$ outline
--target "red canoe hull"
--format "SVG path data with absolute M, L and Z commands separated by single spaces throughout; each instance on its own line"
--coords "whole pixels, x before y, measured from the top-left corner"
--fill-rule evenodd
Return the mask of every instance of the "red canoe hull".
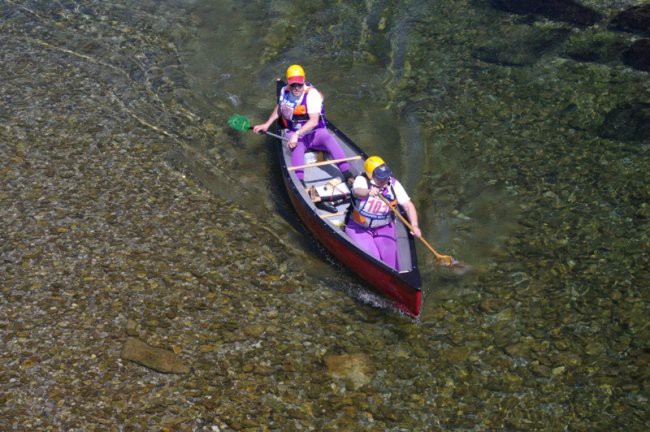
M 374 289 L 393 301 L 395 307 L 410 316 L 415 317 L 419 316 L 422 300 L 422 295 L 419 286 L 419 275 L 408 274 L 404 275 L 377 265 L 376 261 L 371 259 L 364 253 L 355 248 L 351 248 L 349 243 L 339 237 L 331 234 L 328 227 L 305 206 L 301 198 L 292 192 L 292 188 L 287 185 L 291 201 L 299 216 L 309 230 L 332 255 Z

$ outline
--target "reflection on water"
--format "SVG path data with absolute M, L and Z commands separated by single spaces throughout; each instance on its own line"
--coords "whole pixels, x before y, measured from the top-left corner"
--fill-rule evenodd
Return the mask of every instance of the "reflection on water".
M 78 2 L 9 1 L 0 6 L 1 43 L 4 48 L 2 158 L 20 167 L 0 166 L 8 192 L 0 191 L 10 234 L 1 251 L 6 272 L 0 304 L 19 324 L 0 321 L 5 346 L 1 402 L 6 402 L 0 427 L 23 429 L 35 417 L 46 427 L 89 429 L 100 424 L 122 428 L 205 430 L 426 430 L 430 428 L 466 430 L 519 429 L 578 430 L 643 429 L 647 409 L 648 367 L 647 226 L 648 145 L 601 132 L 606 125 L 620 131 L 650 99 L 648 74 L 627 68 L 616 59 L 587 64 L 568 55 L 595 34 L 608 41 L 606 24 L 586 29 L 529 16 L 516 16 L 492 9 L 490 1 L 432 2 L 208 1 Z M 425 248 L 419 251 L 425 286 L 424 314 L 416 324 L 378 306 L 382 303 L 337 264 L 325 261 L 317 245 L 299 228 L 284 198 L 268 139 L 227 129 L 226 119 L 237 111 L 257 122 L 266 118 L 274 103 L 274 80 L 293 62 L 300 62 L 325 97 L 329 117 L 368 152 L 383 155 L 404 181 L 420 212 L 424 234 L 438 250 L 473 264 L 473 271 L 462 276 L 435 267 Z M 81 266 L 79 290 L 102 283 L 89 308 L 96 307 L 100 330 L 92 333 L 84 315 L 84 343 L 60 348 L 38 328 L 45 316 L 68 307 L 72 318 L 83 299 L 70 287 L 48 280 L 53 274 L 72 279 L 74 272 L 59 269 L 56 257 L 76 268 L 97 246 L 89 236 L 72 237 L 63 252 L 24 235 L 18 213 L 35 211 L 13 201 L 24 177 L 59 177 L 34 155 L 43 152 L 59 160 L 102 150 L 112 158 L 63 171 L 65 182 L 122 163 L 138 175 L 132 199 L 147 211 L 159 201 L 187 201 L 180 192 L 149 179 L 165 167 L 141 156 L 149 149 L 218 198 L 181 206 L 197 226 L 178 227 L 179 240 L 200 227 L 200 239 L 173 249 L 159 239 L 155 221 L 137 220 L 125 210 L 105 215 L 97 204 L 69 216 L 61 207 L 47 217 L 30 215 L 35 230 L 58 218 L 66 222 L 42 235 L 71 235 L 97 218 L 104 230 L 123 224 L 136 233 L 125 257 L 112 244 L 104 264 Z M 87 353 L 91 340 L 107 340 L 127 316 L 130 330 L 193 361 L 194 373 L 189 379 L 155 376 L 123 366 L 115 347 Z M 21 196 L 47 208 L 60 192 L 48 187 Z M 22 258 L 40 261 L 28 284 L 20 281 Z M 89 180 L 75 187 L 79 196 L 102 197 Z M 607 15 L 636 2 L 607 2 L 600 11 Z M 635 37 L 617 33 L 616 44 Z M 175 190 L 173 197 L 160 196 L 159 190 Z M 66 400 L 67 389 L 83 389 Z M 209 208 L 220 216 L 211 223 Z

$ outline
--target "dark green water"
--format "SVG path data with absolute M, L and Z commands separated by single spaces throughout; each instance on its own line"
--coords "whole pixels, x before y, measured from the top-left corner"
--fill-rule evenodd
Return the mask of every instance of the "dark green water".
M 0 8 L 2 57 L 0 169 L 6 189 L 0 191 L 3 206 L 0 321 L 3 430 L 364 430 L 417 431 L 440 430 L 647 430 L 650 365 L 648 315 L 649 140 L 613 123 L 609 114 L 618 107 L 650 104 L 650 78 L 612 56 L 581 63 L 568 55 L 584 42 L 610 40 L 625 44 L 636 36 L 607 30 L 604 23 L 587 28 L 498 12 L 486 1 L 259 2 L 255 1 L 73 2 L 6 1 Z M 230 131 L 224 122 L 235 112 L 262 122 L 273 105 L 274 80 L 292 63 L 300 63 L 325 95 L 329 118 L 369 152 L 387 158 L 415 200 L 427 239 L 441 251 L 473 264 L 473 271 L 459 277 L 434 267 L 424 248 L 419 253 L 426 288 L 422 319 L 414 323 L 396 314 L 340 267 L 331 263 L 305 235 L 290 226 L 295 221 L 274 176 L 270 143 L 262 137 Z M 156 374 L 118 359 L 127 321 L 139 328 L 142 340 L 176 352 L 195 369 L 190 378 Z M 83 315 L 66 314 L 61 335 L 48 336 L 46 316 L 66 304 Z M 56 248 L 51 237 L 91 225 L 89 220 L 98 220 L 97 231 Z M 608 17 L 638 2 L 583 2 Z M 139 235 L 114 246 L 109 235 L 117 221 Z M 79 162 L 65 169 L 49 169 L 45 157 Z M 81 291 L 41 299 L 43 289 L 67 292 L 69 280 Z M 53 219 L 63 223 L 40 236 L 38 227 Z M 116 169 L 128 179 L 108 180 Z M 337 376 L 337 358 L 348 368 Z

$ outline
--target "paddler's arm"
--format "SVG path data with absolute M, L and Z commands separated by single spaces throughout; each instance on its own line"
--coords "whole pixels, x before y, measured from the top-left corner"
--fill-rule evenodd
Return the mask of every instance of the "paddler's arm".
M 410 200 L 405 203 L 401 204 L 406 212 L 409 221 L 413 229 L 412 233 L 414 237 L 418 238 L 421 237 L 421 231 L 418 226 L 418 218 L 416 209 L 414 205 L 411 200 Z
M 266 132 L 271 125 L 279 118 L 278 109 L 277 105 L 271 113 L 269 117 L 265 123 L 256 125 L 253 127 L 253 131 L 258 134 L 261 133 Z
M 371 184 L 369 189 L 361 187 L 353 187 L 352 192 L 355 197 L 361 199 L 365 198 L 369 196 L 375 196 L 379 193 L 379 189 L 374 185 Z

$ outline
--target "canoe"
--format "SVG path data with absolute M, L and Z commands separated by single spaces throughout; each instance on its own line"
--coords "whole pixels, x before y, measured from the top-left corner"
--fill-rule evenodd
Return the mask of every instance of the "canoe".
M 350 205 L 350 192 L 337 165 L 330 162 L 331 158 L 327 154 L 307 152 L 305 158 L 308 166 L 304 168 L 304 185 L 297 177 L 291 163 L 291 151 L 282 139 L 279 144 L 275 146 L 284 184 L 291 202 L 300 219 L 313 236 L 342 264 L 363 280 L 366 284 L 385 296 L 401 311 L 410 316 L 415 317 L 419 315 L 422 301 L 420 272 L 418 268 L 414 238 L 400 221 L 396 220 L 396 227 L 398 246 L 399 271 L 374 258 L 356 246 L 344 231 L 347 211 Z M 352 172 L 355 176 L 363 172 L 363 164 L 367 156 L 356 144 L 328 120 L 328 129 L 339 143 L 350 163 Z M 276 96 L 285 84 L 278 80 Z M 277 133 L 283 136 L 284 132 L 278 128 Z

